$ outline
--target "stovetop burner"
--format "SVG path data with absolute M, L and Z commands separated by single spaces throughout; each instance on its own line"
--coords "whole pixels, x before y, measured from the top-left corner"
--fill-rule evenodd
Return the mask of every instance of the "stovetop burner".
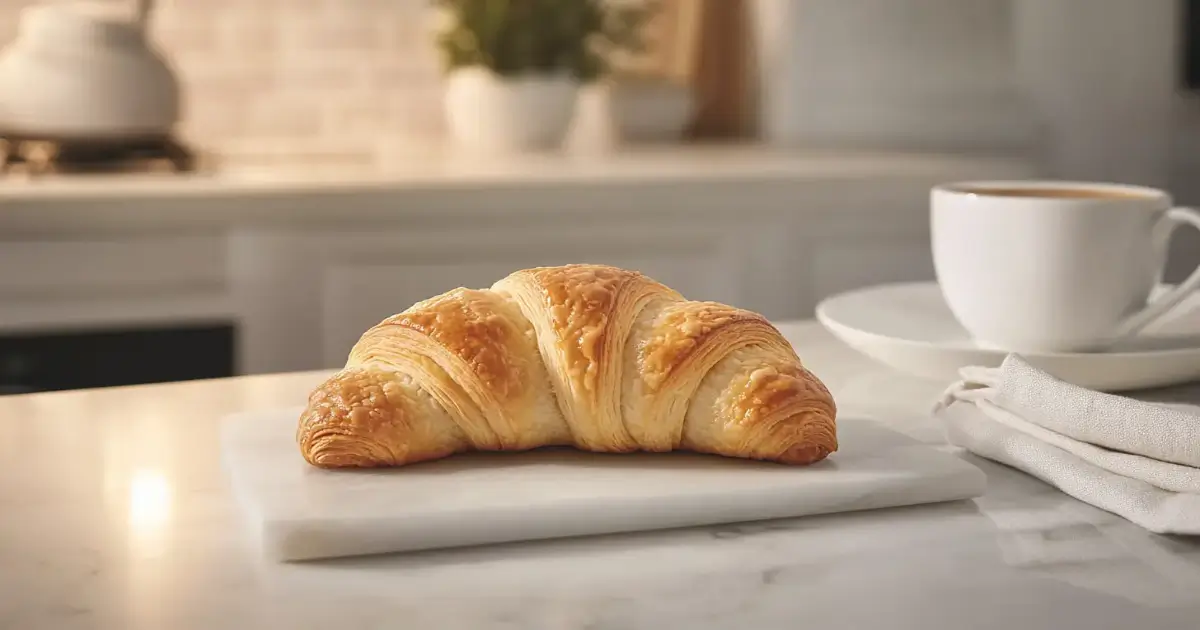
M 197 167 L 197 157 L 191 150 L 171 136 L 111 139 L 50 138 L 0 132 L 0 173 L 20 173 L 34 176 L 59 173 L 81 173 L 194 172 Z

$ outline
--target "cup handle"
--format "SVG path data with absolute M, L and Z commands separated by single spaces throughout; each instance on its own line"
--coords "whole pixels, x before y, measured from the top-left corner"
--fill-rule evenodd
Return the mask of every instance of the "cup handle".
M 1200 267 L 1196 268 L 1185 280 L 1169 292 L 1148 304 L 1145 308 L 1126 319 L 1117 330 L 1114 340 L 1122 339 L 1136 334 L 1148 325 L 1173 309 L 1192 293 L 1200 289 Z M 1176 207 L 1167 211 L 1155 227 L 1156 246 L 1160 254 L 1160 259 L 1165 263 L 1170 237 L 1176 228 L 1186 225 L 1190 225 L 1200 231 L 1200 212 L 1190 208 Z

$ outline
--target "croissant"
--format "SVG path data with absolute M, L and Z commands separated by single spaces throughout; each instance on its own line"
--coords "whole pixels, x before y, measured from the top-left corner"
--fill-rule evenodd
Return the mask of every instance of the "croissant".
M 312 391 L 298 424 L 297 440 L 304 459 L 321 468 L 400 466 L 468 451 L 520 451 L 546 446 L 571 446 L 590 452 L 689 451 L 799 465 L 820 461 L 837 449 L 835 403 L 826 386 L 803 366 L 790 344 L 761 315 L 714 302 L 687 301 L 675 291 L 639 273 L 603 265 L 572 265 L 519 270 L 485 290 L 456 289 L 416 304 L 366 331 L 350 352 L 346 366 Z

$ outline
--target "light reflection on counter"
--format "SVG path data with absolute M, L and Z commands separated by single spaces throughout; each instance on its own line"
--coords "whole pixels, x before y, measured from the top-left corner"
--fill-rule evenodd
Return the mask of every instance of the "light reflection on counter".
M 170 516 L 172 497 L 171 489 L 166 477 L 161 471 L 149 469 L 139 469 L 132 474 L 129 489 L 128 521 L 134 544 L 139 545 L 156 540 L 161 533 Z

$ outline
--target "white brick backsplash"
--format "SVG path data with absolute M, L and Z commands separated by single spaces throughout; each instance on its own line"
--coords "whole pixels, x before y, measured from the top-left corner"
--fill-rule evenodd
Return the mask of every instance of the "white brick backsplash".
M 378 89 L 393 90 L 425 86 L 438 81 L 439 77 L 438 70 L 428 64 L 415 63 L 413 59 L 406 59 L 398 56 L 394 58 L 384 58 L 367 69 L 367 80 Z
M 223 142 L 221 157 L 223 163 L 235 166 L 268 166 L 276 164 L 286 164 L 299 166 L 316 165 L 333 169 L 342 166 L 365 166 L 375 161 L 378 141 L 368 141 L 358 138 L 324 138 L 320 137 L 300 138 L 271 138 L 243 136 Z
M 368 15 L 361 16 L 335 17 L 324 15 L 305 15 L 303 16 L 287 16 L 281 21 L 282 35 L 280 45 L 289 52 L 311 52 L 322 54 L 331 51 L 350 51 L 380 53 L 383 48 L 383 26 Z
M 247 107 L 245 99 L 209 102 L 202 107 L 191 106 L 185 109 L 182 127 L 191 141 L 209 138 L 214 142 L 220 139 L 237 138 L 249 132 L 245 111 Z M 206 146 L 212 146 L 207 141 Z
M 208 102 L 230 100 L 245 101 L 251 98 L 272 93 L 278 84 L 276 73 L 270 66 L 240 63 L 218 64 L 211 63 L 209 59 L 182 56 L 175 60 L 175 66 L 189 98 L 189 104 L 193 110 L 209 105 L 194 96 L 209 95 L 215 98 Z
M 432 136 L 441 134 L 445 124 L 441 104 L 441 89 L 440 82 L 433 81 L 423 86 L 414 86 L 406 90 L 394 92 L 390 97 L 389 118 L 387 128 L 404 137 L 427 139 Z
M 292 98 L 309 98 L 323 100 L 340 98 L 343 93 L 350 92 L 359 93 L 371 87 L 368 75 L 369 65 L 374 59 L 369 55 L 363 54 L 341 54 L 324 57 L 310 57 L 306 63 L 285 63 L 276 65 L 276 76 L 278 90 Z
M 235 11 L 221 16 L 213 27 L 215 44 L 219 52 L 224 56 L 248 57 L 273 56 L 280 48 L 280 28 L 269 15 L 256 12 L 239 12 Z
M 348 95 L 346 99 L 332 100 L 326 104 L 322 128 L 327 136 L 345 136 L 371 138 L 377 134 L 390 132 L 394 130 L 391 126 L 392 116 L 390 101 L 382 98 L 361 98 Z
M 247 118 L 248 131 L 256 136 L 275 138 L 309 137 L 318 135 L 322 130 L 322 115 L 320 99 L 299 99 L 279 97 L 271 98 L 259 97 L 251 102 Z
M 425 139 L 442 132 L 440 73 L 429 30 L 428 0 L 159 0 L 152 18 L 151 34 L 154 42 L 178 72 L 186 99 L 181 132 L 186 140 L 233 163 L 329 161 L 350 165 L 372 157 L 380 143 L 405 142 L 407 137 Z M 19 10 L 38 0 L 0 0 L 0 43 L 6 44 L 14 37 Z

